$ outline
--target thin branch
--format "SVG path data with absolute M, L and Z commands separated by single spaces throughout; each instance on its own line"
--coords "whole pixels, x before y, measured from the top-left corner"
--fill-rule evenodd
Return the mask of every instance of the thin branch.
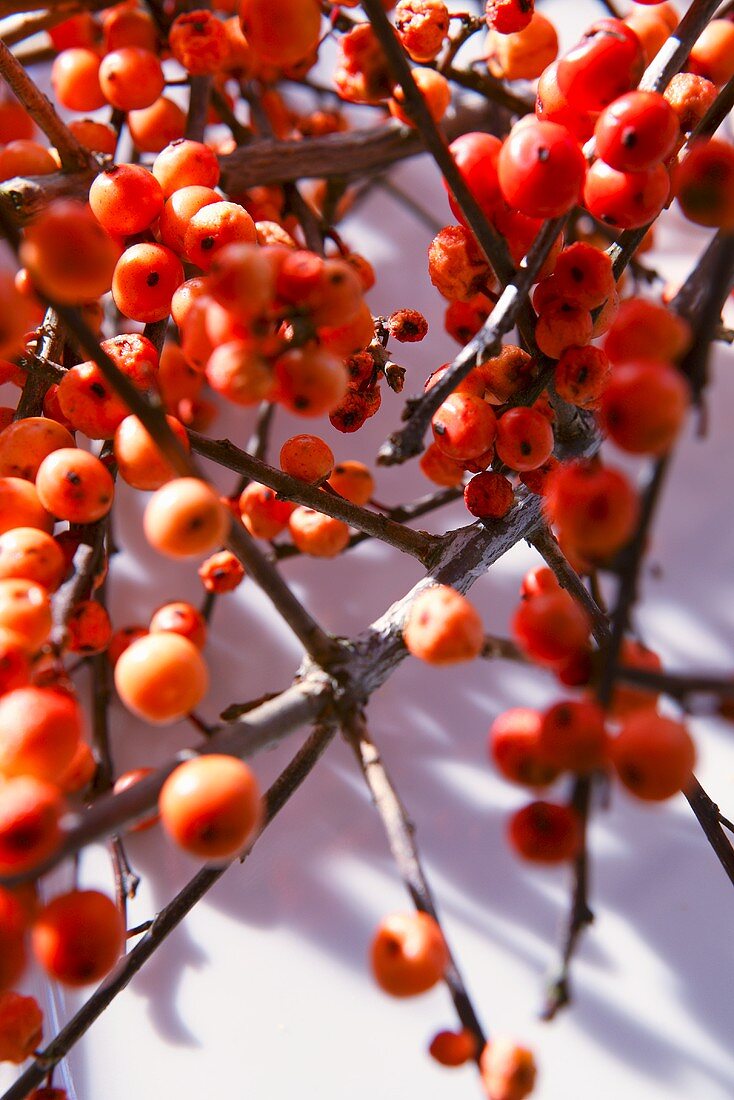
M 48 98 L 40 92 L 23 67 L 2 40 L 0 40 L 0 73 L 28 113 L 57 149 L 63 168 L 70 172 L 88 169 L 92 163 L 91 155 L 62 121 Z
M 587 830 L 592 784 L 591 776 L 581 776 L 575 780 L 571 800 L 571 804 L 578 817 L 581 831 L 580 849 L 574 861 L 572 898 L 566 927 L 563 936 L 560 965 L 558 971 L 549 981 L 547 998 L 541 1014 L 542 1020 L 551 1021 L 560 1009 L 571 1001 L 570 982 L 570 969 L 573 958 L 584 929 L 593 922 L 594 915 L 588 904 L 589 882 L 589 866 L 587 842 Z
M 362 718 L 345 722 L 343 733 L 354 751 L 383 824 L 390 849 L 398 870 L 417 910 L 430 915 L 441 926 L 433 897 L 422 864 L 415 838 L 415 828 L 388 774 L 378 750 L 367 731 Z M 461 1023 L 477 1040 L 477 1058 L 486 1044 L 486 1037 L 454 958 L 447 946 L 449 960 L 444 977 Z
M 212 83 L 212 77 L 208 75 L 194 76 L 189 77 L 190 97 L 185 132 L 185 137 L 202 142 L 206 128 L 209 106 L 210 94 Z
M 566 558 L 557 542 L 548 528 L 545 526 L 538 529 L 529 540 L 555 575 L 562 587 L 566 589 L 588 616 L 594 638 L 601 647 L 608 642 L 610 634 L 609 623 L 606 615 L 599 607 L 576 572 Z
M 407 528 L 387 517 L 354 504 L 344 498 L 298 480 L 260 461 L 252 455 L 238 448 L 228 440 L 213 440 L 194 432 L 189 432 L 192 449 L 198 454 L 270 487 L 282 498 L 313 509 L 340 520 L 426 563 L 436 541 L 431 536 Z
M 43 369 L 29 371 L 13 420 L 19 420 L 27 417 L 41 415 L 45 396 L 53 381 L 53 376 L 50 371 Z M 38 365 L 44 369 L 49 363 L 58 363 L 62 359 L 65 342 L 63 327 L 57 314 L 53 309 L 48 309 L 45 314 L 43 323 L 39 332 L 40 343 L 35 358 Z
M 59 1063 L 85 1034 L 118 994 L 124 990 L 143 965 L 236 860 L 220 866 L 208 866 L 199 871 L 156 917 L 141 939 L 119 962 L 94 993 L 3 1095 L 2 1100 L 24 1100 L 30 1091 L 40 1085 L 51 1068 Z M 246 859 L 265 830 L 315 767 L 334 735 L 333 727 L 321 727 L 313 733 L 264 796 L 265 810 L 264 820 L 258 835 L 241 858 Z
M 731 882 L 734 886 L 734 849 L 722 826 L 718 807 L 707 794 L 695 776 L 693 776 L 690 785 L 684 792 L 686 798 L 704 833 Z

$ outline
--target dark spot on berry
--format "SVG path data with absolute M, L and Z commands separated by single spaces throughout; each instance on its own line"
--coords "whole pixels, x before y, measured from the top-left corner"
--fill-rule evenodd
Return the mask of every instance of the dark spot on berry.
M 632 127 L 627 127 L 622 133 L 621 138 L 621 142 L 624 147 L 628 149 L 634 148 L 638 142 L 638 138 L 636 132 Z
M 524 440 L 520 444 L 520 453 L 526 457 L 532 455 L 532 448 L 531 444 Z
M 74 486 L 78 486 L 82 484 L 82 480 L 80 476 L 74 470 L 68 470 L 65 475 L 65 480 Z
M 206 251 L 210 250 L 214 247 L 215 241 L 215 237 L 207 237 L 202 239 L 200 247 Z
M 160 280 L 160 276 L 158 272 L 153 271 L 148 274 L 146 281 L 146 285 L 151 288 L 156 286 Z
M 576 266 L 572 266 L 570 270 L 571 276 L 575 282 L 580 283 L 584 282 L 584 273 L 582 269 Z
M 542 146 L 538 148 L 537 154 L 537 158 L 540 163 L 547 163 L 550 158 L 550 150 L 546 147 Z
M 294 403 L 295 408 L 301 410 L 309 408 L 310 402 L 308 398 L 302 395 L 300 395 L 295 398 Z
M 107 392 L 105 388 L 101 383 L 97 382 L 93 382 L 89 387 L 91 392 L 96 396 L 102 399 L 107 396 Z
M 434 431 L 436 435 L 442 436 L 446 434 L 447 429 L 443 424 L 439 422 L 435 422 L 433 428 L 434 426 Z

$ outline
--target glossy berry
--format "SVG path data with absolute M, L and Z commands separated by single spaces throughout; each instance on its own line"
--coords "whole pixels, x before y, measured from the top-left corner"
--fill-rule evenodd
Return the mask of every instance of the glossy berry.
M 359 506 L 367 504 L 373 495 L 375 487 L 375 480 L 368 467 L 363 463 L 353 460 L 348 460 L 336 464 L 333 471 L 329 477 L 328 483 L 334 491 L 351 502 Z
M 61 448 L 74 446 L 74 439 L 65 427 L 46 417 L 30 416 L 13 422 L 0 433 L 0 476 L 25 478 L 30 481 L 35 481 L 39 466 L 45 457 L 54 451 Z
M 595 702 L 587 701 L 566 700 L 553 706 L 542 715 L 539 733 L 539 751 L 557 770 L 584 773 L 601 767 L 604 763 L 607 743 L 603 711 Z
M 124 927 L 122 917 L 113 901 L 102 893 L 92 890 L 75 890 L 55 898 L 41 910 L 33 926 L 32 935 L 33 951 L 39 963 L 51 978 L 69 987 L 80 987 L 99 981 L 109 972 L 120 955 L 124 944 Z
M 136 148 L 142 153 L 159 153 L 171 142 L 183 139 L 186 126 L 186 114 L 177 103 L 165 96 L 161 96 L 148 107 L 127 112 L 127 123 L 130 135 Z M 114 152 L 114 148 L 105 151 Z
M 554 444 L 553 428 L 546 418 L 534 408 L 518 406 L 507 411 L 500 418 L 497 424 L 496 450 L 499 458 L 512 469 L 519 471 L 531 470 L 543 465 L 552 453 Z
M 682 723 L 658 714 L 652 709 L 647 709 L 627 718 L 610 748 L 612 762 L 621 781 L 630 792 L 643 800 L 658 801 L 667 799 L 686 787 L 690 780 L 696 757 L 694 744 L 686 728 Z
M 415 82 L 424 99 L 429 112 L 434 122 L 440 122 L 444 116 L 451 102 L 451 88 L 445 77 L 434 69 L 421 67 L 417 67 L 412 70 Z M 393 91 L 393 97 L 387 102 L 391 114 L 406 126 L 415 126 L 416 124 L 411 111 L 406 107 L 402 89 L 398 84 Z
M 600 19 L 587 30 L 576 47 L 567 53 L 558 61 L 557 78 L 560 89 L 577 111 L 601 111 L 621 95 L 637 85 L 644 69 L 644 56 L 641 44 L 634 31 L 619 19 Z
M 106 100 L 99 81 L 100 59 L 96 51 L 83 47 L 74 47 L 62 51 L 54 60 L 51 71 L 51 82 L 55 96 L 60 104 L 70 110 L 84 112 L 93 111 L 104 106 Z
M 534 80 L 541 76 L 546 67 L 554 61 L 558 52 L 558 34 L 552 22 L 536 10 L 525 28 L 505 35 L 497 31 L 490 31 L 486 41 L 486 58 L 489 71 L 493 76 L 507 80 L 525 79 Z
M 616 170 L 601 160 L 596 160 L 587 173 L 583 197 L 584 204 L 593 217 L 610 225 L 624 229 L 640 228 L 652 222 L 660 214 L 668 199 L 670 192 L 670 177 L 664 165 L 658 164 L 646 170 L 630 172 Z
M 170 631 L 146 635 L 136 640 L 120 655 L 114 670 L 115 685 L 122 701 L 129 710 L 151 724 L 168 724 L 178 720 L 197 707 L 206 694 L 209 684 L 207 668 L 198 648 L 186 638 Z
M 2 786 L 3 796 L 0 802 L 0 873 L 8 875 L 24 873 L 39 868 L 56 850 L 61 840 L 60 821 L 63 810 L 63 803 L 57 786 L 28 776 L 9 778 Z M 0 903 L 0 929 L 2 925 L 2 907 Z
M 102 60 L 99 70 L 99 83 L 105 98 L 117 110 L 128 111 L 149 107 L 164 91 L 165 81 L 160 61 L 153 51 L 139 47 L 129 46 L 109 52 Z
M 483 646 L 484 636 L 481 618 L 471 603 L 453 588 L 445 585 L 434 585 L 421 592 L 411 605 L 403 631 L 403 642 L 411 654 L 429 664 L 446 665 L 473 659 L 479 655 Z
M 245 209 L 239 204 L 220 200 L 203 206 L 190 219 L 184 238 L 184 253 L 187 260 L 205 271 L 209 270 L 217 252 L 226 246 L 236 242 L 253 243 L 256 239 L 255 223 Z
M 677 116 L 664 96 L 654 92 L 634 91 L 620 97 L 602 112 L 595 126 L 596 152 L 611 167 L 622 172 L 633 172 L 652 168 L 669 157 L 674 150 L 679 137 L 680 128 Z
M 660 456 L 668 451 L 677 437 L 685 418 L 690 401 L 690 388 L 684 376 L 672 365 L 657 361 L 635 361 L 616 366 L 610 376 L 600 402 L 600 420 L 605 433 L 622 449 L 630 453 Z
M 441 980 L 449 961 L 448 950 L 440 928 L 434 918 L 426 913 L 419 911 L 406 914 L 398 913 L 385 917 L 380 924 L 373 939 L 370 951 L 371 966 L 374 977 L 384 991 L 395 997 L 405 997 L 418 995 L 429 990 Z
M 63 554 L 56 541 L 47 533 L 36 528 L 24 527 L 15 527 L 0 536 L 0 579 L 18 578 L 32 581 L 42 586 L 48 591 L 54 591 L 60 584 L 66 572 L 66 565 Z
M 532 862 L 551 864 L 569 861 L 577 854 L 581 840 L 581 830 L 577 815 L 570 807 L 537 800 L 513 814 L 508 824 L 508 838 L 511 848 L 522 858 Z
M 578 200 L 583 187 L 586 170 L 585 159 L 575 139 L 565 127 L 553 122 L 524 120 L 513 128 L 503 146 L 498 159 L 498 177 L 503 196 L 510 206 L 531 217 L 552 218 L 565 214 Z
M 534 6 L 534 0 L 486 0 L 485 9 L 485 19 L 489 28 L 495 30 L 500 34 L 511 34 L 521 31 L 529 25 L 533 14 Z
M 692 48 L 686 66 L 692 72 L 704 77 L 719 86 L 724 85 L 734 74 L 734 23 L 727 19 L 713 19 L 706 26 Z
M 76 448 L 63 448 L 55 451 L 44 459 L 39 468 L 36 480 L 36 486 L 42 505 L 57 518 L 76 523 L 92 523 L 106 515 L 111 508 L 114 494 L 114 482 L 106 466 L 96 456 Z
M 277 400 L 289 410 L 303 416 L 316 417 L 331 412 L 345 395 L 347 388 L 347 374 L 342 360 L 332 353 L 316 346 L 289 350 L 276 360 L 275 368 Z
M 153 164 L 152 173 L 160 186 L 166 199 L 182 188 L 192 186 L 215 188 L 219 182 L 220 172 L 218 160 L 212 149 L 203 143 L 189 139 L 181 139 L 170 144 L 159 153 Z
M 540 711 L 525 707 L 515 707 L 498 715 L 489 731 L 489 748 L 490 756 L 501 775 L 508 781 L 530 787 L 543 787 L 553 782 L 557 777 L 560 769 L 541 753 L 540 740 L 542 717 Z
M 451 143 L 450 148 L 453 158 L 471 193 L 485 214 L 489 217 L 502 202 L 497 170 L 497 165 L 502 143 L 496 136 L 482 132 L 470 132 L 457 138 Z M 463 216 L 451 193 L 448 198 L 453 212 L 459 221 L 463 220 Z
M 208 553 L 223 544 L 229 527 L 229 515 L 216 494 L 205 482 L 193 477 L 178 477 L 159 488 L 146 506 L 143 523 L 146 536 L 151 545 L 162 554 L 175 558 L 194 557 Z
M 113 275 L 112 293 L 116 306 L 125 316 L 143 323 L 152 323 L 166 319 L 170 312 L 174 292 L 184 281 L 184 272 L 181 262 L 174 252 L 163 245 L 152 243 L 139 243 L 127 248 L 118 261 Z
M 96 177 L 90 188 L 89 201 L 92 211 L 99 222 L 108 233 L 120 236 L 128 236 L 140 233 L 150 227 L 162 212 L 164 201 L 163 193 L 155 176 L 141 166 L 133 164 L 121 164 L 108 167 Z
M 229 756 L 213 754 L 190 760 L 176 768 L 164 783 L 159 799 L 161 823 L 171 839 L 188 853 L 201 859 L 219 861 L 235 857 L 253 836 L 262 818 L 262 802 L 256 778 L 246 763 Z
M 317 0 L 242 0 L 238 10 L 244 34 L 255 55 L 264 62 L 281 67 L 291 66 L 309 56 L 316 48 L 319 38 L 321 14 Z
M 447 457 L 461 461 L 473 458 L 488 451 L 494 442 L 497 429 L 496 418 L 490 406 L 480 398 L 472 395 L 454 392 L 444 401 L 433 416 L 432 424 L 434 439 L 437 445 Z
M 164 604 L 156 610 L 151 618 L 149 630 L 152 635 L 161 632 L 170 632 L 178 634 L 186 638 L 200 649 L 204 647 L 207 635 L 207 628 L 206 621 L 203 616 L 192 604 L 182 601 Z
M 557 258 L 552 277 L 553 289 L 557 298 L 570 302 L 584 309 L 593 310 L 602 305 L 616 291 L 611 259 L 607 253 L 586 242 L 578 241 L 563 250 Z

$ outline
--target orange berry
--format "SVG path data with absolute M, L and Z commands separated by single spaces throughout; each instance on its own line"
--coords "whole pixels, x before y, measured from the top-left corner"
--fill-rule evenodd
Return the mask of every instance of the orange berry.
M 578 816 L 572 808 L 537 800 L 513 814 L 508 822 L 508 840 L 513 850 L 522 858 L 533 862 L 551 864 L 568 861 L 576 856 L 581 840 L 581 831 Z
M 598 705 L 590 701 L 565 700 L 551 707 L 542 717 L 539 733 L 539 751 L 557 770 L 584 773 L 601 767 L 604 763 L 607 741 L 603 712 Z
M 365 505 L 372 497 L 375 487 L 374 477 L 366 465 L 353 459 L 337 463 L 327 483 L 341 496 L 359 506 Z
M 105 53 L 125 47 L 134 46 L 154 51 L 158 48 L 158 38 L 155 25 L 150 15 L 139 9 L 119 5 L 111 10 L 103 11 L 101 15 Z
M 190 854 L 201 859 L 219 861 L 233 858 L 243 849 L 258 827 L 262 817 L 262 802 L 256 777 L 247 764 L 231 756 L 211 754 L 187 761 L 174 770 L 163 785 L 159 799 L 159 807 L 162 825 L 173 841 Z
M 67 647 L 70 652 L 88 655 L 102 652 L 107 648 L 112 636 L 112 628 L 108 612 L 98 601 L 91 599 L 79 601 L 67 621 Z
M 62 51 L 54 60 L 51 71 L 51 82 L 56 99 L 64 107 L 70 110 L 85 112 L 97 110 L 105 105 L 106 100 L 100 84 L 99 74 L 100 68 L 100 58 L 92 49 L 76 46 Z
M 536 469 L 544 464 L 551 456 L 554 444 L 553 428 L 546 417 L 535 408 L 517 406 L 508 410 L 497 421 L 496 449 L 498 458 L 512 469 L 522 472 Z
M 114 451 L 119 473 L 123 480 L 135 488 L 141 490 L 155 490 L 175 477 L 176 473 L 173 467 L 160 451 L 157 445 L 137 417 L 128 415 L 116 429 L 114 439 Z M 187 453 L 190 449 L 188 434 L 178 418 L 169 415 L 165 419 Z
M 36 487 L 42 504 L 52 514 L 61 519 L 76 523 L 91 523 L 100 519 L 110 511 L 114 495 L 114 482 L 106 466 L 95 456 L 78 448 L 62 448 L 53 452 L 44 459 L 39 468 L 36 480 Z
M 162 243 L 180 255 L 184 253 L 184 240 L 191 220 L 205 205 L 221 203 L 221 196 L 211 188 L 198 185 L 193 185 L 175 191 L 166 201 L 159 222 L 159 232 Z M 174 319 L 180 326 L 182 322 L 174 311 Z
M 480 397 L 469 394 L 456 392 L 449 395 L 439 407 L 433 417 L 432 426 L 435 443 L 446 456 L 457 461 L 464 461 L 482 455 L 492 447 L 497 430 L 497 422 L 491 406 Z
M 171 143 L 158 154 L 153 165 L 153 175 L 158 182 L 166 199 L 175 192 L 185 187 L 198 186 L 212 189 L 217 186 L 220 176 L 219 162 L 213 150 L 203 143 L 189 139 L 180 139 Z
M 481 651 L 485 639 L 481 618 L 470 602 L 453 588 L 445 585 L 434 585 L 421 592 L 411 604 L 403 631 L 403 640 L 409 652 L 415 657 L 435 665 L 446 665 L 476 658 Z
M 74 446 L 74 440 L 70 432 L 60 424 L 46 417 L 32 416 L 13 422 L 0 433 L 0 476 L 20 477 L 31 481 L 35 480 L 40 464 L 47 455 L 58 449 Z
M 128 236 L 140 233 L 149 228 L 162 212 L 164 201 L 163 193 L 155 176 L 141 166 L 133 164 L 117 164 L 104 169 L 91 184 L 89 195 L 90 207 L 98 221 L 108 233 L 120 236 Z
M 622 472 L 581 460 L 557 466 L 549 475 L 544 500 L 544 509 L 547 516 L 558 528 L 562 538 L 570 543 L 581 556 L 594 560 L 604 559 L 613 555 L 625 545 L 634 531 L 639 509 L 638 494 Z
M 232 591 L 244 580 L 245 574 L 244 568 L 237 558 L 229 551 L 225 550 L 208 557 L 197 570 L 198 575 L 206 591 L 211 593 L 222 594 Z
M 734 75 L 734 25 L 729 19 L 713 19 L 707 25 L 691 49 L 686 66 L 692 72 L 704 77 L 717 85 L 722 86 Z
M 57 849 L 61 840 L 60 821 L 63 809 L 63 803 L 57 786 L 28 776 L 8 779 L 3 785 L 0 803 L 0 874 L 7 875 L 20 874 L 40 867 Z M 4 962 L 0 966 L 0 975 L 3 969 Z M 0 898 L 5 897 L 4 892 L 0 892 Z M 0 914 L 0 928 L 3 918 Z M 5 954 L 0 951 L 0 959 Z
M 660 715 L 648 708 L 630 716 L 625 721 L 617 737 L 612 740 L 610 748 L 611 760 L 621 781 L 630 792 L 643 800 L 660 801 L 668 798 L 685 788 L 690 779 L 696 759 L 695 746 L 685 726 L 681 723 Z
M 62 792 L 66 794 L 80 792 L 92 782 L 97 769 L 97 764 L 89 744 L 85 740 L 80 740 L 74 755 L 69 765 L 56 779 L 56 783 Z
M 655 708 L 658 697 L 655 693 L 618 682 L 615 688 L 610 707 L 610 714 L 617 719 L 625 719 L 639 710 Z M 661 672 L 663 667 L 662 662 L 658 654 L 632 639 L 627 638 L 623 640 L 620 657 L 620 665 L 655 672 Z
M 412 70 L 415 82 L 426 103 L 431 116 L 435 122 L 441 122 L 451 103 L 451 88 L 445 77 L 432 68 L 416 67 Z M 416 125 L 411 114 L 406 108 L 402 88 L 398 86 L 394 89 L 393 96 L 388 102 L 390 114 L 404 124 L 411 127 Z
M 184 273 L 182 265 L 176 254 L 170 249 L 157 243 L 138 243 L 127 248 L 118 261 L 113 275 L 112 288 L 113 299 L 120 312 L 131 319 L 144 323 L 152 323 L 166 319 L 169 315 L 174 292 L 184 281 Z
M 613 365 L 637 360 L 674 361 L 680 358 L 690 345 L 691 331 L 687 322 L 661 305 L 642 298 L 629 298 L 621 302 L 618 313 L 604 341 L 604 351 Z
M 21 1064 L 39 1047 L 43 1036 L 43 1014 L 35 998 L 10 991 L 0 992 L 0 1061 Z
M 299 415 L 315 417 L 328 413 L 337 406 L 347 392 L 347 374 L 342 360 L 323 348 L 315 346 L 289 350 L 275 361 L 275 372 L 277 383 L 277 400 L 286 408 Z
M 322 484 L 330 475 L 334 468 L 334 456 L 330 447 L 318 436 L 302 434 L 288 438 L 282 446 L 279 458 L 281 469 L 290 476 L 314 485 Z
M 25 231 L 25 237 L 20 248 L 20 261 L 28 270 L 35 286 L 50 298 L 65 304 L 75 305 L 96 300 L 111 288 L 114 269 L 120 254 L 120 247 L 99 224 L 88 206 L 69 199 L 57 199 L 50 203 Z
M 0 629 L 0 695 L 29 684 L 30 678 L 30 665 L 29 656 L 20 639 L 7 630 Z
M 127 123 L 130 135 L 136 147 L 140 152 L 151 153 L 159 153 L 170 143 L 183 139 L 186 125 L 186 114 L 178 104 L 165 96 L 161 96 L 148 107 L 128 112 Z
M 685 216 L 696 224 L 728 230 L 734 229 L 734 146 L 722 140 L 714 138 L 693 142 L 683 161 L 675 168 L 673 180 L 675 196 Z M 734 33 L 734 24 L 726 24 L 731 27 Z
M 600 416 L 603 429 L 616 445 L 630 453 L 660 456 L 666 453 L 675 441 L 682 425 L 690 402 L 690 388 L 684 376 L 672 365 L 657 361 L 639 361 L 618 365 L 612 371 L 600 400 Z
M 169 32 L 169 46 L 174 57 L 191 75 L 201 75 L 212 74 L 221 68 L 229 53 L 229 41 L 223 23 L 211 12 L 205 9 L 197 9 L 177 16 L 171 25 Z
M 90 151 L 113 156 L 117 146 L 117 135 L 114 128 L 105 123 L 86 118 L 68 120 L 67 126 L 80 143 Z
M 225 541 L 229 527 L 229 516 L 216 493 L 206 483 L 195 477 L 179 477 L 159 488 L 148 503 L 144 515 L 144 528 L 147 539 L 154 548 L 167 556 L 175 558 L 195 557 L 212 551 Z
M 422 455 L 419 463 L 422 473 L 435 484 L 449 488 L 457 487 L 461 485 L 464 475 L 464 465 L 448 457 L 436 444 L 432 442 Z
M 483 1083 L 491 1100 L 523 1100 L 532 1093 L 536 1081 L 537 1071 L 535 1060 L 531 1051 L 499 1037 L 486 1045 L 481 1055 L 480 1068 Z
M 36 141 L 22 139 L 11 142 L 0 150 L 0 183 L 17 176 L 38 175 L 47 175 L 57 170 L 58 166 L 50 152 Z
M 0 742 L 0 772 L 5 776 L 31 776 L 37 779 L 54 782 L 59 774 L 70 764 L 82 733 L 82 715 L 78 703 L 70 696 L 54 689 L 28 686 L 10 692 L 0 698 L 0 728 L 3 732 Z
M 382 919 L 372 942 L 370 955 L 373 974 L 380 987 L 394 997 L 414 996 L 426 992 L 442 979 L 449 960 L 448 950 L 441 930 L 434 918 L 428 914 L 420 911 L 411 913 L 396 913 Z
M 542 719 L 540 712 L 532 708 L 516 707 L 502 713 L 495 720 L 489 732 L 489 750 L 491 758 L 502 775 L 508 781 L 531 787 L 543 787 L 554 781 L 558 775 L 559 769 L 541 751 L 540 742 Z
M 250 482 L 239 497 L 238 506 L 242 522 L 253 537 L 267 539 L 273 539 L 285 530 L 294 508 L 291 502 L 278 499 L 274 490 L 257 482 Z
M 239 14 L 243 33 L 258 61 L 284 68 L 296 64 L 313 53 L 319 41 L 321 14 L 317 0 L 242 0 L 239 9 Z
M 112 968 L 122 952 L 124 944 L 124 925 L 122 917 L 113 901 L 102 893 L 92 890 L 74 890 L 55 898 L 40 911 L 32 930 L 32 947 L 37 960 L 51 978 L 67 986 L 80 987 L 101 980 Z
M 186 259 L 203 270 L 208 271 L 212 265 L 215 254 L 226 246 L 236 242 L 252 243 L 256 241 L 256 231 L 254 221 L 243 207 L 236 203 L 224 201 L 219 200 L 203 206 L 191 217 L 184 236 L 184 250 Z
M 47 533 L 36 528 L 24 527 L 16 527 L 0 535 L 0 579 L 19 578 L 35 582 L 51 592 L 56 590 L 66 574 L 66 563 L 62 552 L 57 542 Z
M 149 629 L 151 634 L 162 632 L 173 632 L 186 638 L 200 649 L 204 647 L 207 635 L 207 628 L 206 621 L 203 616 L 192 604 L 181 601 L 164 604 L 156 610 L 151 619 Z
M 44 587 L 31 581 L 20 578 L 0 579 L 0 630 L 6 631 L 30 654 L 36 653 L 48 638 L 52 623 L 49 597 Z
M 104 97 L 114 108 L 124 111 L 136 110 L 148 107 L 158 99 L 165 87 L 165 79 L 159 58 L 152 50 L 134 46 L 126 46 L 107 53 L 99 66 L 99 82 Z
M 461 1066 L 476 1057 L 477 1041 L 472 1032 L 465 1028 L 455 1032 L 447 1030 L 437 1033 L 432 1040 L 429 1047 L 429 1053 L 439 1064 L 449 1067 Z
M 258 351 L 244 340 L 232 340 L 214 348 L 207 362 L 205 372 L 207 381 L 212 389 L 234 404 L 247 407 L 268 399 L 274 384 L 273 372 L 269 363 Z
M 151 724 L 169 724 L 182 718 L 199 705 L 208 690 L 209 682 L 207 667 L 197 647 L 186 638 L 171 632 L 162 632 L 137 638 L 118 658 L 114 671 L 115 686 L 122 701 L 129 710 Z
M 536 596 L 522 602 L 517 609 L 512 621 L 512 631 L 518 643 L 532 659 L 540 663 L 553 665 L 567 660 L 588 648 L 589 622 L 585 613 L 564 589 Z
M 295 546 L 304 553 L 314 557 L 327 558 L 335 557 L 347 546 L 350 536 L 349 526 L 345 523 L 311 508 L 301 506 L 294 509 L 289 518 L 289 531 Z

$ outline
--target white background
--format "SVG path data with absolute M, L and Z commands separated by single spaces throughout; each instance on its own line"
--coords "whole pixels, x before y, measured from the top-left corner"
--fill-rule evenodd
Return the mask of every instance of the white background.
M 510 856 L 503 839 L 506 817 L 527 795 L 497 779 L 487 759 L 485 735 L 495 715 L 511 705 L 542 705 L 559 697 L 551 677 L 504 663 L 481 663 L 443 672 L 407 659 L 372 702 L 369 725 L 416 823 L 419 841 L 450 940 L 488 1031 L 512 1035 L 536 1049 L 540 1068 L 538 1099 L 726 1100 L 734 1091 L 731 990 L 734 895 L 682 797 L 649 809 L 615 790 L 611 809 L 595 814 L 591 835 L 593 924 L 573 968 L 574 1004 L 548 1026 L 536 1021 L 570 887 L 568 871 L 527 869 Z M 433 1033 L 456 1022 L 444 987 L 411 1002 L 393 1002 L 374 986 L 364 960 L 374 927 L 386 912 L 409 905 L 352 756 L 338 741 L 242 866 L 233 868 L 108 1010 L 73 1054 L 63 1076 L 80 1100 L 146 1100 L 165 1092 L 182 1100 L 220 1094 L 264 1100 L 296 1096 L 318 1100 L 474 1097 L 480 1094 L 474 1069 L 442 1070 L 424 1053 Z M 692 422 L 676 457 L 652 543 L 635 624 L 672 669 L 730 671 L 734 663 L 734 541 L 730 516 L 732 354 L 719 349 L 715 357 L 707 439 L 697 440 Z M 379 283 L 369 299 L 375 314 L 404 305 L 422 309 L 432 322 L 425 344 L 399 351 L 408 371 L 407 393 L 420 390 L 424 377 L 456 351 L 441 327 L 442 303 L 430 285 L 423 258 L 432 233 L 379 191 L 344 228 L 348 241 L 376 265 Z M 299 648 L 251 581 L 218 603 L 206 652 L 216 684 L 201 710 L 211 720 L 226 703 L 286 687 L 299 661 Z M 331 563 L 293 560 L 283 570 L 299 596 L 326 627 L 338 634 L 354 635 L 419 578 L 419 566 L 394 551 L 369 543 Z M 143 622 L 165 600 L 199 595 L 194 566 L 161 561 L 143 541 L 140 520 L 146 497 L 122 487 L 116 533 L 125 551 L 113 563 L 110 598 L 115 626 Z M 197 868 L 154 833 L 129 839 L 128 852 L 144 883 L 129 912 L 134 925 L 163 906 Z M 188 727 L 146 729 L 114 705 L 114 752 L 119 769 L 161 761 L 196 738 Z M 503 558 L 471 592 L 488 630 L 506 636 L 522 572 L 538 560 L 525 546 Z M 725 811 L 734 812 L 734 761 L 731 725 L 696 721 L 700 780 Z M 403 400 L 384 389 L 382 412 L 354 437 L 323 429 L 338 458 L 372 459 L 378 445 L 398 423 Z M 671 212 L 651 261 L 671 280 L 681 279 L 703 239 Z M 435 170 L 424 158 L 400 166 L 394 177 L 442 222 L 451 220 Z M 377 472 L 377 499 L 395 503 L 425 492 L 428 485 L 413 465 Z M 249 411 L 225 411 L 212 430 L 244 445 L 253 423 Z M 255 764 L 263 785 L 273 778 L 304 738 L 305 730 Z M 102 850 L 84 858 L 83 882 L 111 887 L 106 854 Z M 313 426 L 277 413 L 273 454 L 287 435 Z M 424 521 L 432 532 L 467 522 L 460 506 Z M 70 996 L 60 1011 L 71 1012 L 81 1000 Z

